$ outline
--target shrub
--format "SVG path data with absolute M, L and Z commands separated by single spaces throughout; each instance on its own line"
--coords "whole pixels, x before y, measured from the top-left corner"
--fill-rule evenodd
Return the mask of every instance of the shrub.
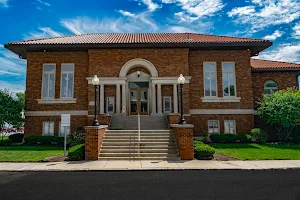
M 84 144 L 85 142 L 85 133 L 83 132 L 76 132 L 72 133 L 72 134 L 68 136 L 67 140 L 67 144 L 71 147 L 79 144 Z
M 208 143 L 209 139 L 208 133 L 206 131 L 203 136 L 202 142 L 203 141 L 204 143 Z
M 71 160 L 75 161 L 78 160 L 84 160 L 85 158 L 85 144 L 78 144 L 80 145 L 76 145 L 70 148 L 69 147 L 68 154 L 68 159 Z
M 239 137 L 237 135 L 233 134 L 214 134 L 210 136 L 211 141 L 217 143 L 234 143 L 238 141 L 239 139 Z
M 225 136 L 224 135 L 226 134 L 213 134 L 209 136 L 211 141 L 217 143 L 225 142 Z
M 195 140 L 197 141 L 194 141 L 194 157 L 197 159 L 212 159 L 215 152 L 215 149 L 212 147 L 208 145 L 203 143 L 204 142 L 199 141 Z
M 31 145 L 48 145 L 52 144 L 63 145 L 64 143 L 64 137 L 50 136 L 28 136 L 30 137 L 25 137 L 25 143 Z
M 14 135 L 10 135 L 9 138 L 13 143 L 19 143 L 23 141 L 24 135 L 25 134 L 12 134 Z
M 257 128 L 255 128 L 251 130 L 251 134 L 255 141 L 259 143 L 264 144 L 267 142 L 267 136 L 266 132 L 261 129 Z
M 250 143 L 252 140 L 252 136 L 249 134 L 241 134 L 237 135 L 240 142 L 245 143 Z

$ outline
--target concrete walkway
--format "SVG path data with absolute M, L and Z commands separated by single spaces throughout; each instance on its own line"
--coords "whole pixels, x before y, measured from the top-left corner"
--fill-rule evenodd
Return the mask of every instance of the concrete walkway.
M 291 160 L 249 161 L 202 161 L 198 160 L 184 161 L 128 161 L 110 161 L 103 160 L 99 161 L 88 161 L 56 162 L 32 163 L 12 163 L 4 162 L 0 163 L 0 171 L 73 171 L 106 170 L 188 170 L 192 169 L 205 170 L 217 170 L 232 169 L 245 170 L 277 169 L 300 168 L 300 160 Z

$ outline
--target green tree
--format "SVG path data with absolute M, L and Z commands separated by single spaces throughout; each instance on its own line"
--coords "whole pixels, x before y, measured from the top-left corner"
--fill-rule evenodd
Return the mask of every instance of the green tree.
M 258 114 L 267 124 L 275 126 L 278 132 L 279 140 L 286 143 L 294 129 L 299 125 L 300 113 L 300 90 L 296 88 L 289 88 L 286 90 L 281 90 L 270 95 L 264 95 L 263 99 L 258 102 L 260 106 L 258 109 Z

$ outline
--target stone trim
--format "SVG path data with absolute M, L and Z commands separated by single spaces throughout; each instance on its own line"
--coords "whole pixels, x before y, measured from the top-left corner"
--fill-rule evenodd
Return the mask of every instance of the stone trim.
M 58 99 L 37 99 L 39 105 L 40 104 L 59 104 L 72 103 L 76 103 L 77 99 L 75 98 L 60 98 Z
M 202 102 L 240 102 L 241 98 L 242 97 L 203 97 L 201 98 Z
M 61 116 L 61 114 L 69 114 L 73 116 L 86 116 L 88 115 L 88 111 L 86 110 L 63 110 L 61 111 L 25 111 L 25 116 L 31 117 L 32 116 Z
M 126 82 L 127 78 L 115 77 L 98 77 L 99 79 L 99 85 L 103 85 L 101 84 L 108 85 L 124 84 L 126 84 Z M 88 84 L 92 84 L 92 81 L 93 77 L 86 77 L 86 79 L 88 82 Z
M 146 68 L 150 73 L 152 77 L 158 77 L 158 73 L 156 67 L 149 61 L 145 59 L 139 58 L 134 59 L 130 60 L 123 65 L 120 71 L 119 76 L 120 77 L 126 77 L 129 70 L 137 66 L 142 66 Z
M 219 114 L 245 114 L 254 115 L 255 113 L 253 109 L 190 109 L 190 114 L 193 115 L 202 115 Z
M 179 78 L 176 76 L 172 77 L 150 77 L 151 81 L 152 79 L 152 84 L 178 84 L 177 79 Z M 185 78 L 185 83 L 190 83 L 190 81 L 192 77 L 190 76 L 184 76 Z

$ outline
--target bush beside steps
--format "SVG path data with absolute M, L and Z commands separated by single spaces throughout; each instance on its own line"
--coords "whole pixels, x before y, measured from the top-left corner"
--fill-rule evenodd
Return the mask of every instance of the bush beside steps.
M 85 144 L 79 144 L 74 146 L 73 146 L 69 148 L 68 153 L 68 160 L 73 161 L 84 160 L 85 158 Z
M 194 158 L 198 159 L 199 160 L 209 160 L 213 159 L 213 156 L 215 152 L 215 149 L 212 147 L 208 145 L 203 143 L 202 141 L 198 140 L 194 140 Z

